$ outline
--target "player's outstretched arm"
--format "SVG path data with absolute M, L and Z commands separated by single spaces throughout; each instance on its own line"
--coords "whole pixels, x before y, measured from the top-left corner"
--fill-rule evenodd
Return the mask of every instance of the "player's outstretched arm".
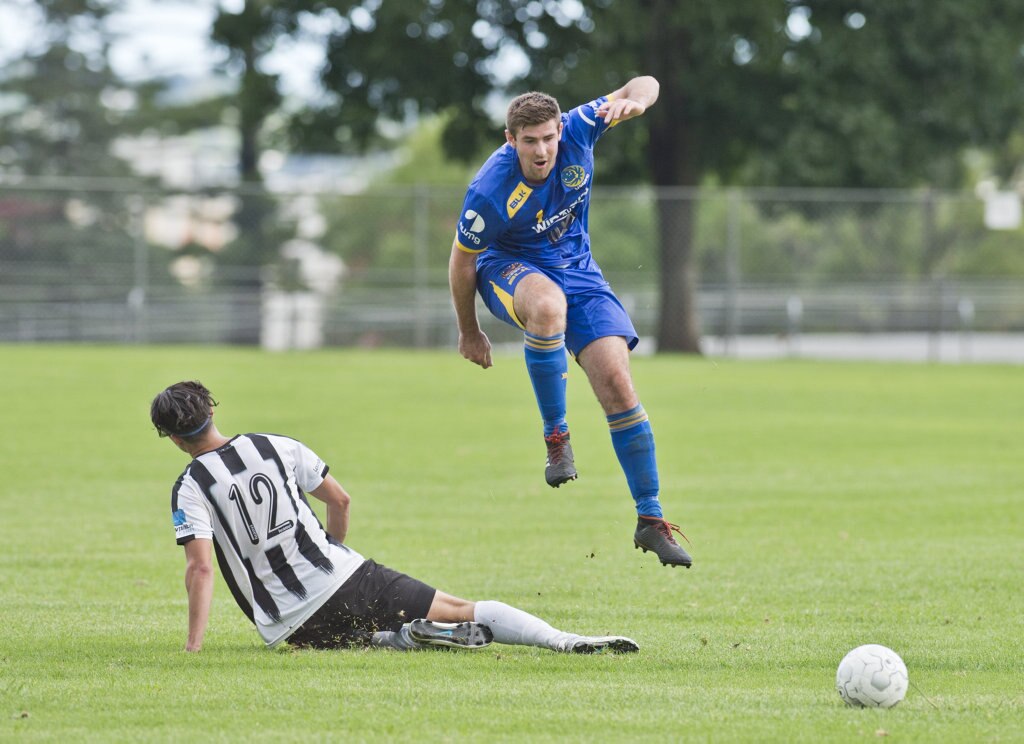
M 186 564 L 185 583 L 188 596 L 189 614 L 189 630 L 185 651 L 197 652 L 201 649 L 208 621 L 213 588 L 212 545 L 211 539 L 197 538 L 185 543 Z
M 319 487 L 309 492 L 316 498 L 326 503 L 327 507 L 327 524 L 326 531 L 340 543 L 344 543 L 347 533 L 349 521 L 349 514 L 350 496 L 338 482 L 329 473 Z
M 462 251 L 454 241 L 449 264 L 449 283 L 459 331 L 459 351 L 463 357 L 485 369 L 492 365 L 490 340 L 480 327 L 475 305 L 476 287 L 476 255 Z
M 657 101 L 660 85 L 656 79 L 650 76 L 640 76 L 632 79 L 622 87 L 609 95 L 610 100 L 604 103 L 597 112 L 609 125 L 640 116 Z

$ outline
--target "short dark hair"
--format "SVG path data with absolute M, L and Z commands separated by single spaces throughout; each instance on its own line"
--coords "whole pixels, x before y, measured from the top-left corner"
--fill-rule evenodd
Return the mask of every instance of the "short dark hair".
M 219 405 L 207 388 L 199 381 L 183 381 L 170 386 L 156 396 L 151 403 L 151 420 L 161 438 L 172 434 L 186 440 L 199 436 L 207 427 L 212 417 L 211 407 Z
M 542 124 L 553 119 L 558 120 L 561 116 L 560 106 L 555 99 L 549 95 L 541 92 L 531 91 L 518 96 L 509 104 L 506 115 L 506 128 L 515 137 L 518 131 L 524 127 Z

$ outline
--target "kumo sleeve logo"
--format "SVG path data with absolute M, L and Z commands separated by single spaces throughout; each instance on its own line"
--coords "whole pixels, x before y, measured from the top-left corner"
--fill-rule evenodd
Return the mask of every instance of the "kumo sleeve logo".
M 483 216 L 478 212 L 473 209 L 467 209 L 464 214 L 458 225 L 458 231 L 461 237 L 468 241 L 474 247 L 479 248 L 482 242 L 480 233 L 486 228 L 486 222 Z
M 463 218 L 468 221 L 472 219 L 472 223 L 468 230 L 473 233 L 478 233 L 482 231 L 485 226 L 485 222 L 482 216 L 473 210 L 467 210 Z

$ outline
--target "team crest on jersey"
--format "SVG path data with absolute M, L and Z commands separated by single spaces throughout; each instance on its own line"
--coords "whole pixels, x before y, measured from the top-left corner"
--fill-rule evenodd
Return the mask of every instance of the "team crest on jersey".
M 583 186 L 588 181 L 588 175 L 582 166 L 576 165 L 570 165 L 562 170 L 560 176 L 562 183 L 568 188 L 577 189 Z
M 507 214 L 510 219 L 517 213 L 531 193 L 533 189 L 520 182 L 509 197 L 506 206 Z

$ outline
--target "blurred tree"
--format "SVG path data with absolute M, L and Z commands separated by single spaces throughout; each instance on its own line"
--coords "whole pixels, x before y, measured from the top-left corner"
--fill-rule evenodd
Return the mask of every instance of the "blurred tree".
M 238 12 L 233 12 L 220 5 L 210 33 L 212 40 L 224 47 L 228 53 L 227 67 L 238 75 L 241 82 L 234 100 L 240 137 L 239 172 L 243 182 L 256 182 L 261 180 L 258 167 L 260 130 L 268 116 L 276 111 L 281 102 L 277 76 L 263 70 L 261 66 L 264 56 L 271 51 L 278 38 L 295 30 L 295 17 L 286 4 L 269 0 L 246 0 Z
M 16 185 L 0 195 L 0 259 L 18 260 L 0 270 L 0 281 L 23 292 L 47 292 L 54 285 L 71 294 L 98 291 L 79 286 L 64 288 L 68 277 L 103 276 L 105 285 L 115 286 L 114 276 L 132 281 L 133 263 L 143 249 L 149 251 L 147 262 L 152 266 L 162 259 L 157 250 L 141 245 L 139 221 L 142 205 L 136 191 L 104 186 L 96 179 L 129 176 L 130 165 L 111 155 L 111 146 L 132 114 L 136 98 L 132 87 L 118 76 L 109 63 L 111 36 L 105 20 L 121 6 L 117 0 L 47 0 L 25 5 L 26 24 L 33 32 L 23 51 L 0 66 L 0 177 Z M 16 186 L 25 179 L 32 185 L 29 189 Z M 18 271 L 34 271 L 27 281 Z
M 294 231 L 279 219 L 280 209 L 276 199 L 265 191 L 259 166 L 261 135 L 267 118 L 277 111 L 283 100 L 278 88 L 278 77 L 262 69 L 264 59 L 280 37 L 295 30 L 295 16 L 288 4 L 267 0 L 246 0 L 236 12 L 220 4 L 211 31 L 211 39 L 227 51 L 226 69 L 239 77 L 239 88 L 229 101 L 239 136 L 238 171 L 241 182 L 238 206 L 233 218 L 239 234 L 218 257 L 218 281 L 230 287 L 243 297 L 242 302 L 257 302 L 263 282 L 261 268 L 281 261 L 280 246 Z M 230 340 L 236 343 L 259 343 L 259 323 L 234 328 Z
M 0 172 L 9 175 L 49 176 L 111 176 L 129 174 L 128 165 L 110 156 L 110 145 L 134 102 L 130 89 L 112 70 L 108 57 L 111 38 L 103 22 L 119 6 L 117 2 L 92 2 L 88 0 L 51 0 L 35 3 L 36 20 L 32 42 L 20 57 L 5 63 L 0 72 Z
M 781 68 L 796 81 L 779 104 L 787 116 L 785 130 L 766 131 L 759 144 L 773 149 L 772 157 L 760 159 L 757 177 L 763 182 L 782 184 L 875 187 L 929 186 L 962 187 L 965 148 L 974 144 L 1002 154 L 1012 153 L 1014 134 L 1024 112 L 1024 4 L 1010 0 L 981 0 L 967 4 L 951 0 L 803 0 L 795 5 L 787 30 L 793 41 Z M 1004 176 L 1016 164 L 1000 157 L 996 166 Z

